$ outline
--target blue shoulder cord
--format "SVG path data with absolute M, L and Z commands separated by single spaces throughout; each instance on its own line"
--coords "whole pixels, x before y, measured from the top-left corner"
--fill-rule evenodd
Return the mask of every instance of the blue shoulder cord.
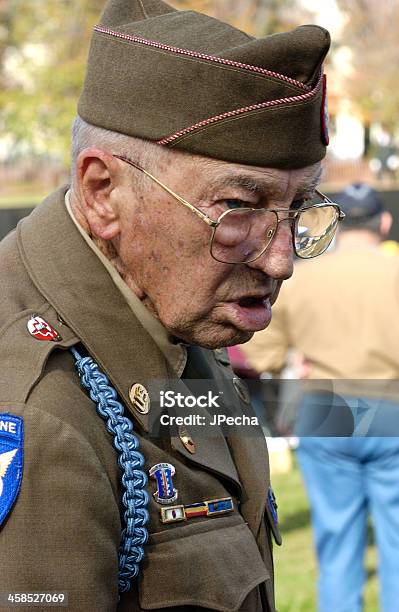
M 144 456 L 138 451 L 139 445 L 138 438 L 132 432 L 133 426 L 130 420 L 124 416 L 124 407 L 117 399 L 117 392 L 109 383 L 108 379 L 91 357 L 82 357 L 73 346 L 70 350 L 75 360 L 75 366 L 79 374 L 82 386 L 86 388 L 91 398 L 96 405 L 98 414 L 105 420 L 108 432 L 114 436 L 114 445 L 119 454 L 118 463 L 122 471 L 122 484 L 125 490 L 123 494 L 122 501 L 125 508 L 124 516 L 125 526 L 121 534 L 121 541 L 118 556 L 119 560 L 118 587 L 119 594 L 129 591 L 131 586 L 131 580 L 137 577 L 139 573 L 139 563 L 144 559 L 144 545 L 149 537 L 145 526 L 149 518 L 147 507 L 149 499 L 148 493 L 145 489 L 148 480 L 146 474 L 143 470 Z

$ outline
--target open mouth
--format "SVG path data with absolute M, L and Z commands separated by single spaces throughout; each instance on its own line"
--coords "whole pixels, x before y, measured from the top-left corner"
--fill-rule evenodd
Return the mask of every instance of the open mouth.
M 245 297 L 238 300 L 239 307 L 240 306 L 246 308 L 265 306 L 265 303 L 267 299 L 266 297 Z
M 230 315 L 236 327 L 242 330 L 255 332 L 265 328 L 270 323 L 271 317 L 271 306 L 270 297 L 264 295 L 260 297 L 252 296 L 243 297 L 241 298 L 226 304 L 229 309 Z

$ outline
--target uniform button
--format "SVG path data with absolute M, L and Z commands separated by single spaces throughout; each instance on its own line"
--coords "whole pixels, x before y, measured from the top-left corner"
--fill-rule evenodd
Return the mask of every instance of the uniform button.
M 240 378 L 236 377 L 234 377 L 232 381 L 235 389 L 238 395 L 242 401 L 248 404 L 250 404 L 250 395 L 248 390 L 246 386 L 241 380 Z
M 130 389 L 129 393 L 129 397 L 133 407 L 136 410 L 141 414 L 146 414 L 149 412 L 150 404 L 150 400 L 149 395 L 147 389 L 143 385 L 139 383 L 134 383 Z
M 185 428 L 179 427 L 179 437 L 186 450 L 192 454 L 196 454 L 196 446 L 192 438 L 188 432 Z

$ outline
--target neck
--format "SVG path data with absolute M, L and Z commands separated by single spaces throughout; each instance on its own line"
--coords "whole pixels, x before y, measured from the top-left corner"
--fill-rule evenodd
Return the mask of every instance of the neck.
M 117 241 L 105 240 L 96 235 L 92 232 L 83 207 L 79 199 L 71 188 L 69 198 L 70 206 L 74 217 L 76 221 L 82 229 L 89 237 L 97 248 L 109 261 L 134 294 L 142 301 L 145 303 L 145 294 L 140 290 L 135 281 L 125 270 L 118 253 Z
M 92 239 L 93 237 L 91 233 L 90 228 L 85 215 L 83 209 L 79 200 L 76 196 L 72 188 L 70 189 L 69 196 L 69 201 L 71 209 L 76 220 L 85 233 L 89 235 Z

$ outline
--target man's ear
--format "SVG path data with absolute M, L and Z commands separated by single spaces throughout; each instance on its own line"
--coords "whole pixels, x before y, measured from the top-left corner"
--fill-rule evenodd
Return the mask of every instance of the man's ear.
M 116 238 L 120 231 L 116 192 L 120 185 L 118 161 L 111 155 L 98 148 L 87 148 L 78 155 L 76 171 L 79 197 L 83 211 L 92 234 L 105 240 Z
M 380 234 L 384 237 L 388 234 L 391 228 L 393 219 L 391 213 L 387 211 L 384 211 L 381 216 L 380 229 Z

